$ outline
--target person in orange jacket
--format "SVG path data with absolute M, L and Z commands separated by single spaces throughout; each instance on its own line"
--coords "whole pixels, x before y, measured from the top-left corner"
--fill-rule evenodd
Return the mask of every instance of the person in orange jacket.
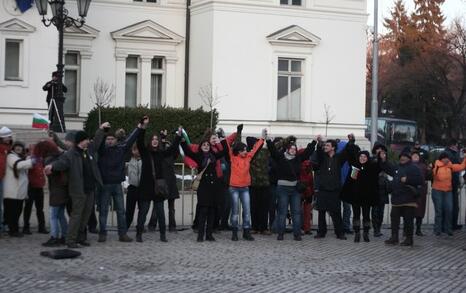
M 433 170 L 432 199 L 434 204 L 435 212 L 434 233 L 436 236 L 440 236 L 442 232 L 446 232 L 449 236 L 453 236 L 452 218 L 453 206 L 452 183 L 452 177 L 454 172 L 459 172 L 466 169 L 466 157 L 461 164 L 452 164 L 446 152 L 442 152 L 439 157 L 435 162 Z
M 251 225 L 250 200 L 249 187 L 251 184 L 251 177 L 249 171 L 250 167 L 250 163 L 256 152 L 262 147 L 267 134 L 266 128 L 262 132 L 262 138 L 255 143 L 253 149 L 248 153 L 246 143 L 238 142 L 234 145 L 233 149 L 227 141 L 224 141 L 228 150 L 231 164 L 230 187 L 230 191 L 232 202 L 231 214 L 232 236 L 233 242 L 238 240 L 237 234 L 239 226 L 239 201 L 241 201 L 243 212 L 243 239 L 250 241 L 254 240 L 250 233 Z

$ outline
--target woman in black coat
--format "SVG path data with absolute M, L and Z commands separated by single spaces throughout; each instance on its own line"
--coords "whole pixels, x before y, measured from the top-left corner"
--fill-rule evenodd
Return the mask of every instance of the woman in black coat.
M 197 192 L 197 197 L 199 210 L 198 225 L 198 242 L 204 242 L 204 235 L 206 235 L 206 241 L 216 241 L 212 235 L 216 208 L 221 200 L 222 199 L 218 196 L 222 194 L 222 180 L 218 178 L 216 170 L 216 161 L 222 158 L 225 154 L 226 146 L 221 150 L 214 153 L 209 142 L 206 138 L 199 144 L 199 148 L 197 152 L 193 152 L 189 146 L 184 142 L 181 143 L 185 155 L 189 157 L 197 163 L 199 173 L 205 169 L 200 182 Z
M 361 210 L 362 211 L 363 221 L 363 238 L 365 242 L 369 242 L 370 218 L 370 208 L 378 204 L 378 188 L 379 174 L 381 170 L 379 162 L 376 160 L 370 160 L 370 154 L 366 151 L 360 151 L 357 155 L 357 160 L 351 160 L 352 171 L 349 175 L 342 190 L 341 197 L 342 200 L 351 204 L 353 212 L 353 227 L 355 235 L 354 241 L 359 243 L 360 239 Z
M 170 176 L 164 167 L 166 157 L 172 157 L 177 152 L 182 132 L 178 131 L 172 145 L 165 149 L 159 148 L 159 137 L 155 133 L 146 147 L 144 143 L 145 129 L 149 121 L 147 117 L 144 121 L 143 129 L 138 136 L 137 145 L 142 161 L 142 169 L 140 183 L 140 187 L 142 198 L 142 204 L 141 208 L 144 221 L 139 222 L 144 224 L 150 205 L 150 201 L 154 201 L 154 208 L 156 210 L 160 231 L 160 240 L 167 243 L 166 235 L 166 231 L 164 205 L 164 201 L 168 196 L 169 191 L 167 182 L 170 180 Z M 136 237 L 138 242 L 142 242 L 142 234 L 144 227 L 138 224 Z

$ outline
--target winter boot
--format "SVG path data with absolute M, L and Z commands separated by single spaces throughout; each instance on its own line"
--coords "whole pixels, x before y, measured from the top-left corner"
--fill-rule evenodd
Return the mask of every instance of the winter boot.
M 254 241 L 254 239 L 250 233 L 250 230 L 248 229 L 244 229 L 243 232 L 243 239 L 249 241 Z
M 397 245 L 399 242 L 398 230 L 394 231 L 392 229 L 392 234 L 391 238 L 390 238 L 387 240 L 385 242 L 386 245 Z
M 361 235 L 360 232 L 360 221 L 358 220 L 354 220 L 353 222 L 354 238 L 354 242 L 359 244 Z
M 363 238 L 364 242 L 370 242 L 369 235 L 370 226 L 370 222 L 368 223 L 364 223 L 364 225 Z
M 233 228 L 232 232 L 232 236 L 231 240 L 234 241 L 238 241 L 238 232 L 237 228 Z
M 424 236 L 424 235 L 421 230 L 422 222 L 422 218 L 418 217 L 416 217 L 416 230 L 415 234 L 418 236 Z
M 405 240 L 399 244 L 401 245 L 399 246 L 413 246 L 413 237 L 411 236 L 406 236 Z

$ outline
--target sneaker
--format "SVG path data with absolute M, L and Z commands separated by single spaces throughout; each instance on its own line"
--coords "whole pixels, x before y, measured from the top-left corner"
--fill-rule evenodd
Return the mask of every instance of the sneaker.
M 131 238 L 126 234 L 123 235 L 119 236 L 119 241 L 122 242 L 131 242 L 134 240 Z
M 56 237 L 51 237 L 47 242 L 43 243 L 42 242 L 42 246 L 47 247 L 55 247 L 60 245 L 59 239 L 55 238 Z
M 105 242 L 106 242 L 106 235 L 104 234 L 99 234 L 98 238 L 98 242 L 102 242 L 100 243 Z

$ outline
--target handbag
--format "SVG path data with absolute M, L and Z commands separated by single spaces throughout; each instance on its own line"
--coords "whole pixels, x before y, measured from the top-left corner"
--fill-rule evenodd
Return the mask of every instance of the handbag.
M 156 196 L 163 198 L 167 198 L 169 193 L 168 186 L 166 180 L 162 178 L 163 179 L 157 179 L 156 174 L 154 162 L 152 154 L 150 158 L 151 160 L 152 173 L 154 181 L 154 191 Z
M 210 158 L 209 158 L 205 167 L 200 173 L 198 173 L 192 182 L 192 183 L 191 187 L 193 191 L 197 191 L 199 187 L 202 177 L 207 168 L 210 163 Z
M 290 167 L 292 171 L 294 176 L 297 180 L 297 183 L 295 187 L 297 192 L 301 194 L 305 192 L 307 188 L 307 185 L 299 179 L 293 167 L 289 161 L 285 158 L 286 161 Z

